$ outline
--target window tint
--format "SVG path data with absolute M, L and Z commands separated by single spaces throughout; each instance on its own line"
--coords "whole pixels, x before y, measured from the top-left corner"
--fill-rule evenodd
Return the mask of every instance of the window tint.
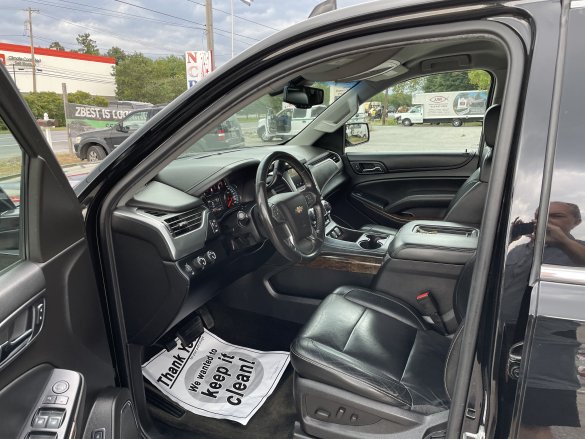
M 22 152 L 18 143 L 7 129 L 2 120 L 0 118 L 0 272 L 21 258 L 20 245 L 20 231 L 21 227 L 20 218 L 21 188 L 22 156 Z
M 483 117 L 485 113 L 491 81 L 491 77 L 486 71 L 474 70 L 425 76 L 397 84 L 386 91 L 379 93 L 360 106 L 360 112 L 366 114 L 370 129 L 370 141 L 350 150 L 357 152 L 469 152 L 478 150 L 482 132 Z

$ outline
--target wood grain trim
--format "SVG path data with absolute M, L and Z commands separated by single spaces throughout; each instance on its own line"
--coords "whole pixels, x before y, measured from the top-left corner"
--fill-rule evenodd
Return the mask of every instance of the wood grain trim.
M 305 267 L 319 269 L 325 269 L 348 272 L 355 273 L 369 274 L 376 275 L 383 261 L 383 257 L 348 255 L 322 255 L 312 261 L 299 264 L 298 265 Z

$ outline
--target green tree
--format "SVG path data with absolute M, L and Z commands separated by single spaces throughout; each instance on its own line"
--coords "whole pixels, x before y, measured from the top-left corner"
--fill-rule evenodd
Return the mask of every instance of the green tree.
M 412 95 L 408 93 L 393 93 L 388 95 L 388 106 L 397 109 L 404 106 L 408 107 L 412 106 Z
M 99 55 L 100 53 L 96 41 L 92 39 L 89 33 L 85 33 L 83 34 L 79 34 L 76 38 L 77 43 L 79 44 L 80 48 L 77 52 L 92 55 Z
M 468 72 L 469 82 L 475 86 L 479 90 L 489 90 L 491 83 L 491 77 L 486 71 L 480 70 L 472 70 Z
M 126 59 L 128 57 L 127 56 L 126 52 L 122 49 L 116 46 L 112 46 L 106 53 L 106 56 L 111 57 L 116 59 L 116 64 L 117 64 L 121 61 Z
M 182 57 L 172 56 L 153 60 L 140 53 L 134 53 L 121 60 L 115 68 L 116 92 L 117 98 L 121 100 L 132 100 L 148 102 L 155 104 L 168 103 L 186 90 L 186 77 L 184 61 Z
M 42 119 L 44 116 L 44 112 L 48 114 L 49 118 L 55 119 L 57 127 L 65 124 L 65 120 L 63 100 L 61 95 L 53 92 L 38 92 L 36 93 L 30 93 L 23 96 L 36 119 Z
M 77 91 L 72 93 L 68 93 L 68 102 L 77 104 L 97 106 L 103 107 L 107 107 L 109 105 L 109 101 L 105 98 L 101 96 L 96 96 L 86 92 L 82 91 Z
M 444 73 L 433 75 L 426 77 L 422 88 L 424 92 L 440 92 L 457 91 L 474 90 L 478 89 L 477 86 L 471 83 L 467 72 L 450 72 L 448 73 Z
M 65 51 L 64 45 L 63 47 L 58 41 L 53 41 L 49 46 L 50 50 L 51 49 L 62 51 Z

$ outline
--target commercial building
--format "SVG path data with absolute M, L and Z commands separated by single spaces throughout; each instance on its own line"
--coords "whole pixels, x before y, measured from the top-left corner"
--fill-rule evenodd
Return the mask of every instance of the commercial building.
M 34 47 L 37 91 L 42 91 L 62 93 L 62 83 L 67 83 L 67 92 L 84 91 L 96 96 L 115 97 L 115 80 L 112 75 L 115 62 L 114 58 Z M 13 78 L 19 90 L 23 93 L 33 92 L 32 58 L 30 46 L 0 43 L 0 62 L 3 62 Z

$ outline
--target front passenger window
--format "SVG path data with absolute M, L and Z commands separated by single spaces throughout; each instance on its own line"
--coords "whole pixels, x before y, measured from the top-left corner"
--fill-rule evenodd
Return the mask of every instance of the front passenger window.
M 443 152 L 478 152 L 482 133 L 483 118 L 487 108 L 488 96 L 491 85 L 491 77 L 486 71 L 474 70 L 430 75 L 399 83 L 389 89 L 376 95 L 362 105 L 359 110 L 367 114 L 370 128 L 370 142 L 361 147 L 370 152 L 432 153 Z M 356 153 L 360 147 L 355 148 Z
M 21 233 L 20 210 L 21 195 L 22 153 L 20 146 L 0 118 L 0 144 L 2 153 L 0 156 L 0 272 L 21 259 L 20 237 Z

